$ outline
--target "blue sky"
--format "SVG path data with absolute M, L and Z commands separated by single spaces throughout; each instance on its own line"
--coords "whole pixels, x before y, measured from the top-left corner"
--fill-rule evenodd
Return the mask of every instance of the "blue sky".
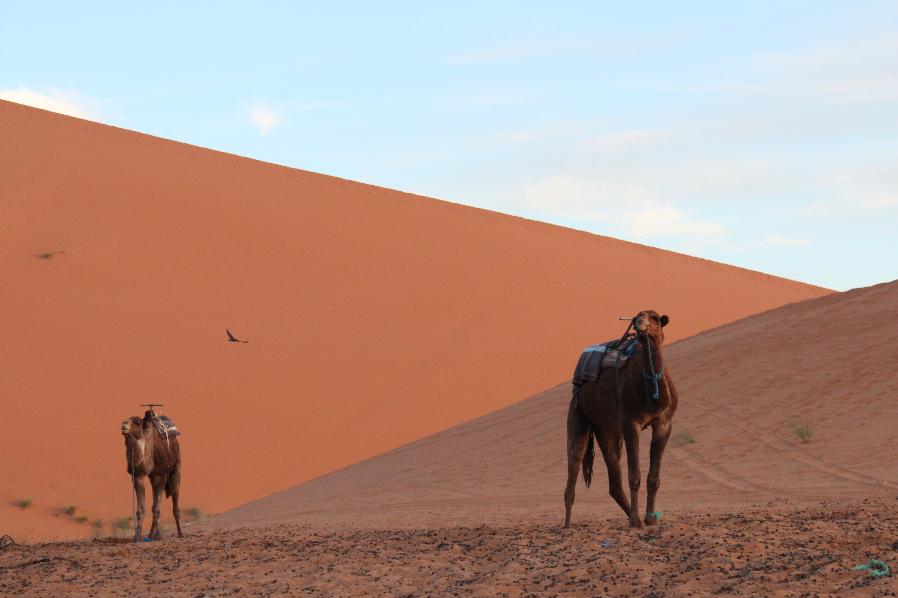
M 842 290 L 898 278 L 898 2 L 708 2 L 670 3 L 530 2 L 238 3 L 0 2 L 0 96 L 206 147 L 549 222 L 708 258 Z

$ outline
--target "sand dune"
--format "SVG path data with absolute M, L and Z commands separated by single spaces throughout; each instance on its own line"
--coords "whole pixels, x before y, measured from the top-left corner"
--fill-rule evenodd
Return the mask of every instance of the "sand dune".
M 616 317 L 651 305 L 672 313 L 671 340 L 774 307 L 827 293 L 823 289 L 660 250 L 367 185 L 245 159 L 0 101 L 0 266 L 5 284 L 0 292 L 3 431 L 0 442 L 0 530 L 26 539 L 87 535 L 90 527 L 58 512 L 70 504 L 83 516 L 107 522 L 130 512 L 130 496 L 118 423 L 145 402 L 161 402 L 183 431 L 184 503 L 217 513 L 503 407 L 566 379 L 581 346 L 618 333 Z M 695 432 L 700 444 L 735 428 L 715 429 L 701 420 Z M 239 345 L 225 342 L 225 327 L 251 342 Z M 541 410 L 533 418 L 556 422 L 555 413 Z M 29 510 L 14 505 L 26 497 L 33 501 Z
M 898 466 L 894 459 L 894 429 L 898 414 L 894 372 L 898 364 L 898 281 L 789 305 L 709 331 L 668 346 L 665 360 L 680 390 L 680 406 L 664 464 L 659 504 L 665 518 L 675 522 L 680 512 L 709 508 L 719 513 L 739 511 L 747 506 L 785 500 L 799 506 L 817 501 L 867 498 L 894 499 L 898 494 Z M 563 384 L 514 405 L 318 479 L 230 511 L 214 520 L 218 527 L 296 523 L 323 527 L 450 527 L 454 525 L 515 525 L 521 522 L 558 524 L 563 518 L 562 492 L 565 478 L 565 418 L 570 397 L 570 385 Z M 588 492 L 580 482 L 574 520 L 588 523 L 614 515 L 613 526 L 627 526 L 623 515 L 607 495 L 604 465 L 598 460 L 596 482 Z M 797 427 L 809 429 L 810 441 L 803 441 Z M 641 453 L 645 476 L 648 451 L 645 445 Z M 695 441 L 686 444 L 685 432 Z

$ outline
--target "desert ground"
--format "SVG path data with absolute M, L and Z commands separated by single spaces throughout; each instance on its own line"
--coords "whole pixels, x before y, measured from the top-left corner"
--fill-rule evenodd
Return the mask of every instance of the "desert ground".
M 90 538 L 98 521 L 104 533 L 131 510 L 120 421 L 143 412 L 140 403 L 161 403 L 183 432 L 186 507 L 217 514 L 512 404 L 568 379 L 581 347 L 620 334 L 619 318 L 651 305 L 672 314 L 671 341 L 783 304 L 828 294 L 825 289 L 631 243 L 239 157 L 0 101 L 1 210 L 0 267 L 6 282 L 0 295 L 2 326 L 0 393 L 4 403 L 4 433 L 0 438 L 0 530 L 26 540 Z M 249 344 L 226 343 L 226 327 Z
M 725 595 L 764 596 L 898 596 L 895 577 L 874 577 L 853 567 L 875 558 L 898 562 L 896 499 L 867 499 L 799 507 L 785 500 L 734 511 L 706 510 L 680 511 L 657 527 L 632 532 L 619 517 L 590 518 L 566 530 L 555 524 L 531 522 L 497 526 L 378 529 L 324 529 L 296 524 L 191 533 L 184 540 L 130 545 L 107 540 L 15 546 L 0 554 L 0 594 L 52 596 L 134 595 L 215 596 L 317 595 L 322 596 L 390 595 L 397 596 L 510 596 L 549 595 L 663 597 Z

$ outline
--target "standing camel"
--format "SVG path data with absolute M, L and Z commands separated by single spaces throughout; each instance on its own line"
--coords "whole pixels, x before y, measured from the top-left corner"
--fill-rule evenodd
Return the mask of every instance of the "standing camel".
M 163 490 L 172 500 L 173 513 L 179 538 L 183 537 L 180 522 L 179 497 L 181 465 L 179 445 L 176 430 L 164 432 L 156 427 L 160 419 L 152 410 L 148 410 L 142 419 L 136 416 L 122 422 L 121 431 L 125 440 L 127 472 L 131 476 L 137 501 L 134 542 L 141 541 L 143 517 L 145 510 L 144 477 L 149 477 L 153 492 L 152 514 L 153 518 L 149 536 L 154 540 L 159 540 L 161 536 L 158 524 Z M 160 418 L 163 425 L 172 424 L 167 418 Z
M 639 461 L 639 431 L 652 426 L 650 466 L 647 478 L 647 498 L 644 524 L 656 524 L 655 499 L 659 487 L 662 456 L 672 429 L 672 420 L 678 404 L 677 392 L 663 358 L 664 327 L 670 319 L 650 310 L 641 312 L 631 320 L 637 339 L 636 352 L 618 372 L 606 367 L 596 381 L 575 386 L 567 418 L 567 448 L 568 474 L 565 492 L 565 528 L 570 526 L 577 479 L 581 465 L 586 486 L 591 484 L 594 455 L 594 437 L 601 451 L 608 471 L 609 493 L 629 518 L 631 527 L 642 527 L 639 512 L 639 491 L 641 480 Z M 629 502 L 623 491 L 620 462 L 622 441 L 626 447 L 630 495 Z

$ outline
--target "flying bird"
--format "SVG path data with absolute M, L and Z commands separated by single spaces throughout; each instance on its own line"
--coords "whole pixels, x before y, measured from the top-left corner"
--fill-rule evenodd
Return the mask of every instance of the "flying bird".
M 226 328 L 226 332 L 228 336 L 228 342 L 248 343 L 250 341 L 242 340 L 241 340 L 237 338 L 227 329 Z

